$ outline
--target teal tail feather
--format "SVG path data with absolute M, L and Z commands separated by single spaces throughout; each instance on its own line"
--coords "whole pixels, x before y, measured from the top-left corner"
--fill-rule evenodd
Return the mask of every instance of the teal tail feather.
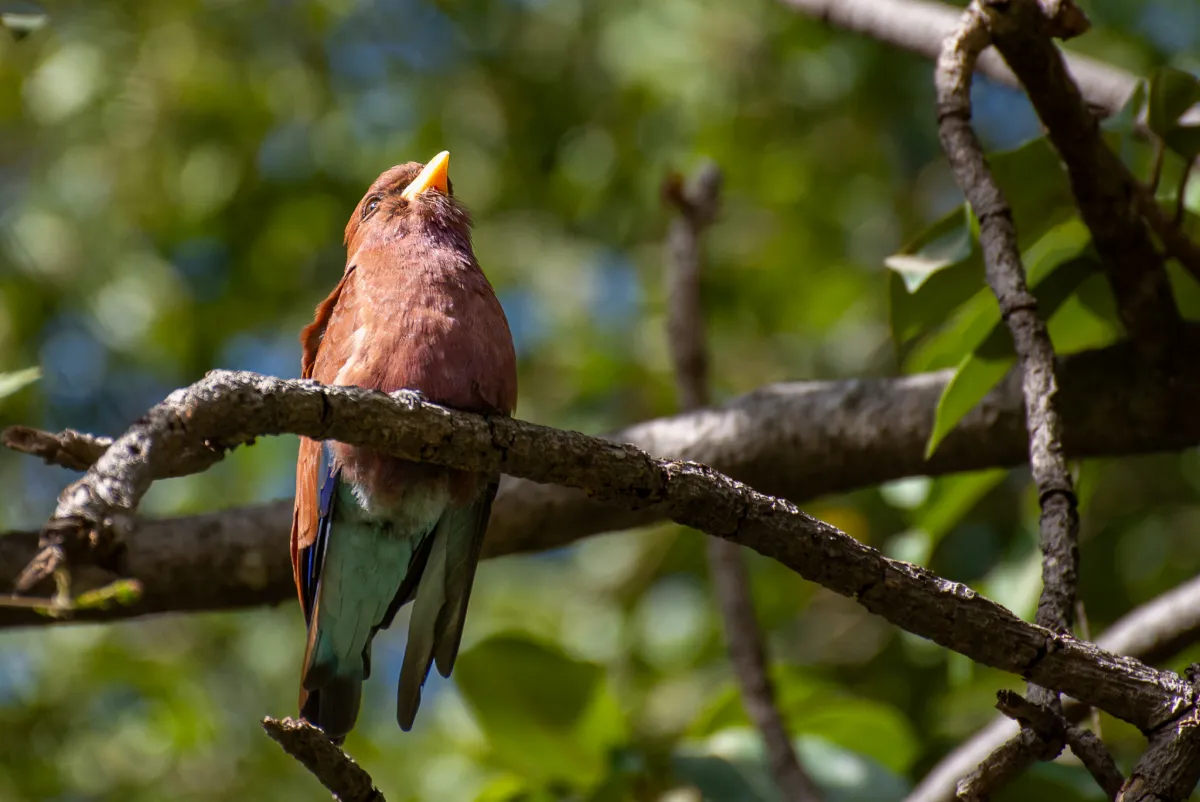
M 388 521 L 369 518 L 362 510 L 348 485 L 334 475 L 328 479 L 321 498 L 321 517 L 317 540 L 304 557 L 306 595 L 311 601 L 305 605 L 309 631 L 301 678 L 300 707 L 302 717 L 321 728 L 334 742 L 341 743 L 355 724 L 361 703 L 361 684 L 370 674 L 370 644 L 377 630 L 389 623 L 395 609 L 412 598 L 418 580 L 423 571 L 432 540 L 426 531 L 411 534 L 396 532 Z
M 491 507 L 498 485 L 494 479 L 472 503 L 465 505 L 450 504 L 442 515 L 432 533 L 428 559 L 417 587 L 409 627 L 408 640 L 397 690 L 397 721 L 403 731 L 411 730 L 419 706 L 422 688 L 434 661 L 442 677 L 449 677 L 460 646 L 467 608 Z

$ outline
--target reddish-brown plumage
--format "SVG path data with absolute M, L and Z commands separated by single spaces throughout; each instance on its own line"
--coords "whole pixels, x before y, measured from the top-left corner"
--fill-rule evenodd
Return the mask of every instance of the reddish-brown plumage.
M 398 196 L 423 168 L 417 162 L 391 168 L 376 180 L 353 213 L 346 228 L 347 264 L 337 288 L 317 307 L 314 321 L 302 331 L 302 376 L 335 385 L 355 385 L 388 392 L 403 388 L 419 390 L 432 402 L 472 412 L 512 414 L 517 396 L 515 357 L 507 321 L 493 290 L 471 253 L 468 212 L 449 194 L 433 191 L 407 201 Z M 449 481 L 456 498 L 470 499 L 487 478 L 394 459 L 366 449 L 333 443 L 332 450 L 345 479 L 364 489 L 371 500 L 385 506 L 413 482 Z M 300 448 L 291 547 L 296 583 L 300 589 L 299 552 L 315 540 L 318 517 L 320 443 L 303 437 Z

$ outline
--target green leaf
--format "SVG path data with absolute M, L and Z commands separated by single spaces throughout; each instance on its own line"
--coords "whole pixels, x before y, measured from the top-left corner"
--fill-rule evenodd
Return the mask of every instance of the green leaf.
M 1000 323 L 999 311 L 994 295 L 985 285 L 957 309 L 940 331 L 927 337 L 915 346 L 904 362 L 907 372 L 922 372 L 959 365 L 965 356 L 978 349 Z M 1048 273 L 1064 261 L 1078 256 L 1090 243 L 1090 232 L 1080 219 L 1074 218 L 1048 231 L 1022 254 L 1022 260 L 1027 266 L 1029 284 L 1036 289 Z
M 959 522 L 983 497 L 1004 480 L 1008 473 L 1005 468 L 944 476 L 937 480 L 929 498 L 914 514 L 912 523 L 914 527 L 926 533 L 931 547 L 937 543 L 956 526 Z
M 141 598 L 143 590 L 141 583 L 133 578 L 115 581 L 102 587 L 78 595 L 74 600 L 73 605 L 74 609 L 105 609 L 115 605 L 126 606 L 134 604 Z
M 830 684 L 798 671 L 783 669 L 772 672 L 778 707 L 786 722 L 789 732 L 798 735 L 819 736 L 829 742 L 869 757 L 891 770 L 900 773 L 907 772 L 917 756 L 917 737 L 903 713 L 883 703 L 851 695 Z M 739 689 L 731 682 L 719 692 L 687 730 L 692 737 L 707 737 L 726 729 L 749 726 Z M 863 739 L 862 732 L 872 732 L 873 738 Z
M 22 9 L 0 11 L 0 26 L 4 27 L 13 35 L 14 39 L 20 40 L 44 27 L 48 21 L 48 16 L 42 9 L 28 2 Z
M 1187 160 L 1191 160 L 1200 154 L 1200 126 L 1176 126 L 1163 135 L 1164 145 Z
M 613 709 L 613 701 L 601 693 L 602 667 L 568 657 L 556 646 L 509 634 L 490 637 L 459 656 L 455 671 L 456 682 L 496 755 L 516 771 L 536 781 L 569 780 L 576 785 L 596 782 L 606 769 L 606 756 L 612 743 L 611 734 L 620 727 L 596 722 Z
M 941 395 L 936 409 L 934 427 L 926 446 L 925 458 L 930 459 L 940 444 L 959 422 L 1008 372 L 1016 362 L 1015 355 L 997 355 L 987 356 L 981 353 L 965 356 Z
M 1122 161 L 1132 167 L 1136 157 L 1135 148 L 1138 143 L 1136 135 L 1137 126 L 1147 102 L 1148 82 L 1144 79 L 1138 79 L 1134 90 L 1118 112 L 1102 122 L 1101 126 L 1107 143 L 1118 153 Z
M 704 741 L 680 743 L 672 755 L 671 766 L 678 779 L 697 788 L 706 802 L 778 801 L 780 797 L 766 764 L 760 737 L 749 728 L 733 728 L 720 731 Z M 902 777 L 855 751 L 836 745 L 816 736 L 800 736 L 793 741 L 799 757 L 828 802 L 886 802 L 903 799 L 910 789 L 909 783 Z M 865 729 L 857 734 L 859 743 L 887 737 Z
M 926 458 L 930 458 L 944 438 L 973 407 L 1003 378 L 1017 361 L 1009 333 L 1000 320 L 999 310 L 993 305 L 988 314 L 994 323 L 987 337 L 973 352 L 965 356 L 939 399 L 933 428 L 926 450 Z M 1038 313 L 1049 320 L 1077 288 L 1090 276 L 1102 269 L 1095 257 L 1086 255 L 1055 264 L 1053 259 L 1039 262 L 1039 271 L 1031 271 L 1031 288 L 1038 301 Z
M 899 275 L 903 281 L 905 290 L 910 294 L 916 292 L 935 272 L 963 261 L 970 256 L 973 247 L 969 211 L 964 206 L 949 213 L 929 227 L 897 253 L 885 258 L 885 265 Z
M 1181 314 L 1186 319 L 1200 322 L 1200 280 L 1181 267 L 1175 260 L 1170 260 L 1166 266 L 1169 281 Z
M 1200 101 L 1200 81 L 1190 73 L 1172 67 L 1163 67 L 1156 71 L 1150 80 L 1148 118 L 1148 125 L 1155 134 L 1165 138 L 1169 131 L 1176 126 L 1182 114 Z
M 0 400 L 17 392 L 41 378 L 41 370 L 37 366 L 8 373 L 0 373 Z
M 983 286 L 983 265 L 974 218 L 964 208 L 953 211 L 934 223 L 898 253 L 884 261 L 894 271 L 889 286 L 889 308 L 893 340 L 899 346 L 926 332 L 940 327 Z M 1056 152 L 1046 138 L 1038 138 L 1012 150 L 988 155 L 992 171 L 1012 210 L 1021 249 L 1034 245 L 1047 231 L 1075 217 L 1076 211 L 1067 177 Z

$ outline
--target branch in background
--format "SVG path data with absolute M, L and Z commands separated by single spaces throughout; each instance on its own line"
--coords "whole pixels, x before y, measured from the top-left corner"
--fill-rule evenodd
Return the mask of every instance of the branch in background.
M 928 463 L 923 458 L 937 403 L 951 374 L 950 370 L 910 377 L 770 385 L 719 407 L 644 422 L 609 435 L 608 440 L 632 443 L 656 455 L 702 462 L 768 493 L 797 500 L 869 486 L 911 475 L 933 475 L 1021 464 L 1028 459 L 1019 374 L 1012 373 L 960 422 Z M 74 613 L 75 620 L 112 620 L 151 613 L 224 609 L 295 601 L 287 548 L 292 506 L 291 499 L 181 518 L 139 520 L 116 563 L 122 575 L 139 579 L 144 593 L 136 603 Z M 1066 449 L 1072 459 L 1179 450 L 1200 444 L 1200 417 L 1190 412 L 1200 394 L 1200 372 L 1183 368 L 1164 374 L 1148 366 L 1128 343 L 1063 358 L 1060 395 Z M 493 510 L 484 550 L 488 556 L 553 549 L 594 533 L 619 530 L 662 521 L 662 510 L 606 505 L 575 489 L 538 484 L 505 476 Z M 15 532 L 0 537 L 0 580 L 7 588 L 36 552 L 37 533 Z M 0 608 L 0 626 L 44 625 L 52 621 L 31 611 Z M 110 573 L 94 569 L 72 572 L 75 592 L 111 582 Z M 1179 343 L 1181 353 L 1200 353 L 1200 327 L 1189 325 Z
M 1044 321 L 1038 316 L 1036 300 L 1027 287 L 1011 208 L 990 171 L 980 143 L 972 127 L 970 89 L 974 62 L 992 38 L 985 4 L 973 3 L 963 14 L 961 26 L 947 40 L 935 72 L 940 140 L 959 184 L 978 219 L 986 276 L 1011 334 L 1022 373 L 1031 466 L 1041 508 L 1042 587 L 1036 617 L 1039 624 L 1061 634 L 1071 632 L 1077 591 L 1079 554 L 1077 500 L 1062 446 L 1054 352 Z M 1059 731 L 1051 742 L 1042 737 L 1044 729 L 1024 727 L 1020 737 L 993 753 L 958 787 L 959 798 L 983 800 L 1016 774 L 1011 768 L 1027 748 L 1036 751 L 1039 760 L 1053 760 L 1063 749 L 1065 731 Z M 1061 701 L 1055 692 L 1030 683 L 1030 704 L 1052 716 L 1061 716 Z M 1077 23 L 1083 17 L 1068 0 L 1056 6 L 1063 17 Z
M 283 750 L 302 764 L 330 791 L 339 802 L 386 802 L 383 794 L 376 789 L 371 776 L 340 748 L 329 740 L 322 731 L 306 722 L 290 718 L 278 719 L 268 717 L 263 719 L 262 725 L 267 734 L 281 746 Z
M 1081 21 L 1076 27 L 1064 29 L 1058 18 L 1048 18 L 1037 0 L 1006 2 L 984 0 L 975 6 L 996 47 L 1021 81 L 1052 142 L 1065 164 L 1075 200 L 1102 259 L 1126 331 L 1159 362 L 1171 356 L 1175 329 L 1181 322 L 1161 256 L 1142 218 L 1162 221 L 1159 234 L 1166 242 L 1173 223 L 1102 138 L 1096 116 L 1088 109 L 1051 36 L 1066 38 L 1086 30 L 1087 21 L 1071 1 L 1059 3 L 1055 8 L 1074 10 L 1071 19 Z M 1192 244 L 1178 229 L 1173 241 Z
M 1100 648 L 1154 664 L 1172 657 L 1200 640 L 1200 576 L 1138 607 L 1111 625 L 1096 642 Z M 909 796 L 907 802 L 950 802 L 956 797 L 956 783 L 995 750 L 1021 733 L 1009 718 L 999 717 L 945 757 L 927 774 Z M 1064 718 L 1073 725 L 1087 717 L 1089 707 L 1070 700 L 1064 704 Z M 1034 756 L 1026 750 L 1019 770 L 1023 771 L 1034 762 Z
M 707 559 L 733 665 L 748 716 L 761 734 L 771 773 L 783 799 L 798 802 L 818 802 L 823 795 L 801 765 L 776 702 L 774 687 L 769 677 L 765 641 L 754 610 L 748 573 L 738 543 L 716 538 L 706 538 Z M 668 344 L 673 362 L 678 397 L 682 411 L 691 411 L 709 405 L 709 367 L 701 291 L 701 266 L 700 241 L 705 229 L 715 220 L 719 207 L 722 174 L 716 165 L 708 162 L 686 185 L 680 175 L 670 175 L 663 187 L 664 199 L 679 212 L 669 229 L 667 245 L 668 323 Z
M 540 482 L 571 485 L 610 503 L 650 510 L 679 524 L 746 545 L 816 583 L 859 602 L 867 611 L 982 664 L 1020 675 L 1037 684 L 1063 692 L 1152 733 L 1190 713 L 1197 698 L 1193 686 L 1171 672 L 1159 671 L 1025 621 L 961 584 L 943 579 L 920 567 L 889 558 L 783 500 L 764 495 L 703 465 L 655 458 L 634 447 L 504 417 L 485 417 L 432 405 L 410 390 L 387 395 L 359 388 L 324 386 L 312 381 L 287 381 L 245 372 L 214 371 L 198 383 L 173 393 L 115 442 L 86 475 L 63 492 L 42 546 L 60 549 L 70 567 L 92 559 L 111 561 L 121 531 L 156 475 L 168 472 L 171 459 L 206 443 L 215 448 L 229 448 L 267 434 L 290 433 L 373 448 L 383 454 L 472 472 L 503 472 Z
M 962 9 L 926 0 L 781 0 L 785 5 L 797 11 L 820 19 L 835 27 L 857 33 L 934 60 L 940 55 L 943 43 L 954 31 L 960 20 Z M 1065 55 L 1071 74 L 1082 89 L 1089 106 L 1101 116 L 1112 116 L 1122 108 L 1133 93 L 1138 80 L 1136 76 L 1103 62 L 1074 53 Z M 985 51 L 973 67 L 993 80 L 1020 89 L 1020 82 L 995 51 Z
M 1057 752 L 1067 745 L 1094 777 L 1109 799 L 1114 799 L 1124 785 L 1124 778 L 1101 741 L 1093 733 L 1071 725 L 1061 715 L 1048 708 L 1034 704 L 1013 691 L 1001 690 L 997 695 L 997 708 L 1005 715 L 1037 733 L 1044 743 L 1057 744 Z

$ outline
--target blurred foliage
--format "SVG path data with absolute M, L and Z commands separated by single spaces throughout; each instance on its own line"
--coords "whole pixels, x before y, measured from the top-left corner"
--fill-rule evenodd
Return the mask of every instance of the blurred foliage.
M 508 311 L 520 353 L 522 418 L 596 432 L 671 411 L 675 404 L 663 337 L 661 178 L 711 156 L 727 170 L 723 216 L 709 239 L 705 285 L 718 399 L 772 381 L 956 369 L 939 413 L 939 432 L 968 410 L 1013 359 L 982 277 L 976 228 L 937 149 L 929 63 L 793 14 L 776 1 L 310 0 L 256 4 L 222 0 L 125 1 L 0 7 L 0 410 L 0 422 L 117 433 L 164 394 L 216 367 L 298 375 L 298 331 L 341 272 L 344 219 L 374 175 L 392 164 L 450 149 L 456 190 L 475 212 L 477 250 Z M 404 622 L 379 639 L 361 723 L 346 745 L 392 799 L 775 799 L 726 662 L 698 536 L 672 527 L 595 538 L 550 554 L 490 561 L 481 570 L 461 660 L 453 681 L 432 678 L 415 732 L 402 735 L 391 714 Z M 303 632 L 298 612 L 285 608 L 0 633 L 0 800 L 218 800 L 318 798 L 321 789 L 258 730 L 260 715 L 292 713 Z M 834 801 L 897 799 L 941 756 L 991 717 L 995 689 L 1020 683 L 897 630 L 766 560 L 750 556 L 756 604 L 770 638 L 783 711 L 806 764 Z M 1039 590 L 1036 497 L 1023 470 L 915 479 L 809 503 L 810 511 L 890 554 L 919 562 L 1030 616 Z M 1200 563 L 1200 453 L 1081 463 L 1083 594 L 1092 631 L 1192 575 Z M 1060 352 L 1088 349 L 1122 336 L 1056 159 L 1020 94 L 977 81 L 975 118 L 1015 208 L 1028 266 Z M 1167 143 L 1158 193 L 1171 205 L 1196 133 L 1185 107 L 1194 98 L 1200 7 L 1190 0 L 1093 0 L 1094 31 L 1070 45 L 1152 79 L 1136 99 Z M 290 495 L 295 439 L 277 437 L 240 451 L 208 473 L 158 484 L 143 505 L 152 514 L 177 514 Z M 37 525 L 71 474 L 10 454 L 0 456 L 4 528 Z M 1032 770 L 998 799 L 1098 800 L 1098 790 L 1070 757 Z M 1140 177 L 1150 175 L 1153 148 L 1128 134 L 1134 107 L 1107 130 Z M 1103 734 L 1127 769 L 1143 745 L 1133 728 L 1103 716 Z M 1200 287 L 1172 267 L 1178 301 L 1200 318 Z M 1200 209 L 1200 185 L 1191 184 L 1184 205 Z

